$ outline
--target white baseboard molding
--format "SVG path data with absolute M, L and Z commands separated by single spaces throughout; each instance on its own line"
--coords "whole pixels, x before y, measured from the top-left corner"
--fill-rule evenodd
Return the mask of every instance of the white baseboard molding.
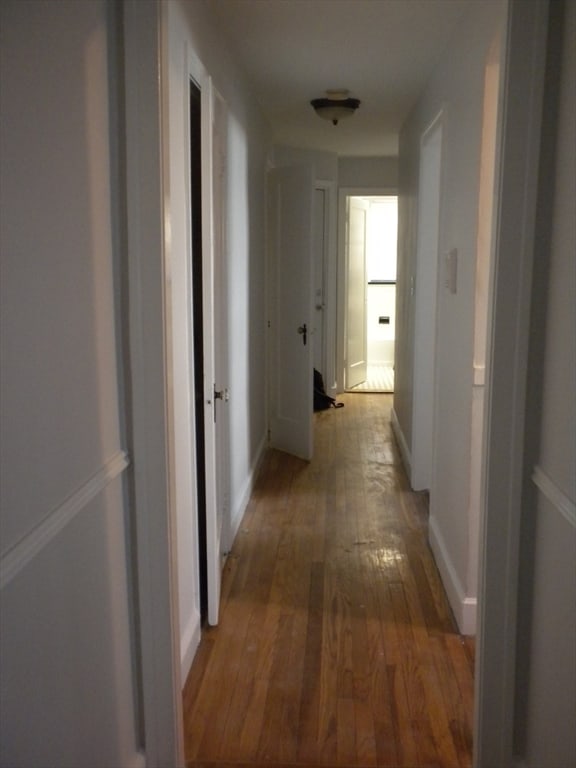
M 245 483 L 243 491 L 239 499 L 233 506 L 232 510 L 229 534 L 229 540 L 227 543 L 227 549 L 230 549 L 235 539 L 241 524 L 253 490 L 260 468 L 267 444 L 266 436 L 264 436 L 258 448 L 248 476 Z
M 391 425 L 398 444 L 406 473 L 409 479 L 411 475 L 411 453 L 409 449 L 397 416 L 393 407 L 391 410 Z
M 199 611 L 194 611 L 189 620 L 181 636 L 180 650 L 181 664 L 181 687 L 184 688 L 195 654 L 200 642 L 201 636 L 201 625 Z
M 477 598 L 466 595 L 448 552 L 439 526 L 435 517 L 431 515 L 429 519 L 429 541 L 446 593 L 460 632 L 464 635 L 476 635 L 476 628 Z

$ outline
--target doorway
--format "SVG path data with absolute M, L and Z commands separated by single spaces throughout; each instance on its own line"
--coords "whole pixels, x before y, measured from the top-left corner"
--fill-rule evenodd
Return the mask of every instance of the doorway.
M 397 196 L 390 194 L 352 194 L 346 193 L 341 211 L 345 215 L 344 230 L 345 295 L 344 300 L 344 355 L 343 378 L 345 390 L 355 392 L 394 392 L 395 317 L 397 250 Z

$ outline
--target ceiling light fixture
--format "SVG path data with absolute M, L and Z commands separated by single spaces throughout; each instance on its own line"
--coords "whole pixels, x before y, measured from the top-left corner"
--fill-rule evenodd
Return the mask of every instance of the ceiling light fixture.
M 323 119 L 331 121 L 336 126 L 340 120 L 353 114 L 360 105 L 360 100 L 348 96 L 349 91 L 345 90 L 327 90 L 326 97 L 314 99 L 310 102 L 317 115 Z

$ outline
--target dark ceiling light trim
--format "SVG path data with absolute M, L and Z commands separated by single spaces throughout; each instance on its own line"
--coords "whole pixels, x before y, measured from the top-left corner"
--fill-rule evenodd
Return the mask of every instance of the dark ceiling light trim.
M 348 91 L 327 91 L 327 96 L 321 98 L 313 99 L 310 103 L 319 117 L 330 121 L 336 126 L 340 120 L 353 114 L 357 110 L 361 103 L 359 99 L 347 96 Z

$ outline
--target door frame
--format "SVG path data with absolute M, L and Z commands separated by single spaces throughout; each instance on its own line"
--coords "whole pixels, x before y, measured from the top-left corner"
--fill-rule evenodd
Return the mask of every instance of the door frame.
M 345 392 L 345 377 L 344 362 L 346 354 L 346 311 L 347 289 L 346 238 L 347 214 L 347 197 L 398 196 L 398 187 L 340 187 L 338 191 L 338 234 L 337 241 L 338 245 L 337 268 L 337 300 L 336 323 L 336 389 L 337 393 Z
M 548 22 L 549 0 L 509 0 L 507 6 L 506 39 L 502 57 L 500 122 L 497 161 L 497 208 L 494 219 L 492 272 L 489 293 L 489 336 L 487 340 L 487 371 L 482 488 L 483 503 L 480 524 L 480 554 L 475 685 L 474 767 L 513 766 L 514 744 L 518 584 L 523 489 L 528 355 L 530 336 L 530 306 L 536 233 L 535 229 Z
M 134 673 L 139 679 L 143 720 L 143 748 L 146 766 L 167 765 L 184 766 L 183 721 L 181 689 L 175 496 L 170 417 L 169 365 L 167 340 L 169 295 L 166 280 L 167 235 L 164 218 L 166 203 L 164 196 L 168 169 L 166 68 L 166 10 L 161 3 L 126 0 L 123 5 L 126 144 L 126 245 L 128 281 L 128 329 L 129 342 L 127 367 L 130 373 L 131 415 L 136 539 L 133 543 L 136 563 L 137 612 L 138 620 L 135 629 L 137 652 Z

